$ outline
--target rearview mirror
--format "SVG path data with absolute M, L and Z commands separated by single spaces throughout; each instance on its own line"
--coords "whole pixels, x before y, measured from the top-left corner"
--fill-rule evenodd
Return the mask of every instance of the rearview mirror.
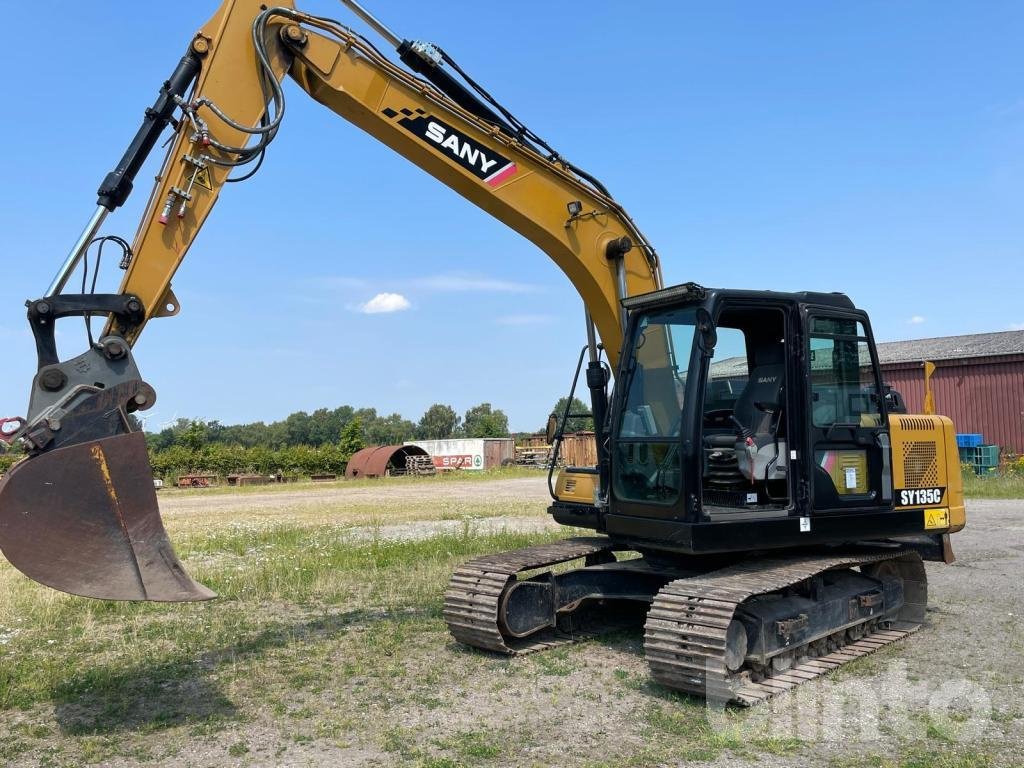
M 548 418 L 546 429 L 546 441 L 549 445 L 553 443 L 558 433 L 558 418 L 553 412 Z

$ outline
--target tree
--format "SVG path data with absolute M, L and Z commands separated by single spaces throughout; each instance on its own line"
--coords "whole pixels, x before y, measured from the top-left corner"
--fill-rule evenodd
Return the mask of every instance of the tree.
M 206 425 L 201 421 L 197 420 L 190 423 L 180 436 L 179 443 L 186 448 L 194 452 L 200 451 L 206 443 Z
M 442 404 L 434 404 L 428 408 L 418 423 L 415 436 L 419 439 L 445 439 L 454 436 L 459 427 L 460 419 L 457 413 L 451 406 Z
M 355 453 L 365 447 L 365 441 L 363 436 L 362 425 L 359 418 L 355 417 L 350 420 L 346 426 L 342 429 L 339 442 L 339 449 L 342 455 L 348 459 Z
M 466 436 L 470 438 L 491 437 L 507 437 L 509 433 L 508 420 L 507 415 L 499 409 L 492 409 L 491 403 L 482 403 L 466 411 L 464 418 L 463 429 Z
M 376 445 L 395 445 L 400 444 L 414 436 L 416 428 L 415 423 L 403 418 L 399 413 L 393 413 L 385 417 L 378 417 L 364 424 L 364 430 L 368 443 Z
M 285 421 L 286 436 L 286 444 L 291 446 L 300 445 L 308 445 L 311 441 L 311 424 L 309 415 L 303 411 L 299 411 L 293 413 L 287 417 Z
M 147 433 L 146 437 L 147 445 L 151 450 L 160 450 L 168 448 L 175 444 L 175 435 L 174 430 L 168 427 L 163 429 L 158 433 Z
M 576 417 L 570 416 L 566 421 L 563 430 L 566 433 L 573 433 L 583 431 L 593 431 L 593 419 L 590 417 Z M 574 397 L 569 410 L 570 414 L 585 414 L 590 413 L 590 408 L 578 398 Z M 564 396 L 558 400 L 551 413 L 555 414 L 560 424 L 563 417 L 568 399 Z

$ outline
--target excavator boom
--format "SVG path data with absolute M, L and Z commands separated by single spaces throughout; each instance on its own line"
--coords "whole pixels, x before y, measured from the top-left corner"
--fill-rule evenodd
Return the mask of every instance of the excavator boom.
M 568 162 L 482 89 L 438 46 L 401 39 L 352 0 L 342 0 L 393 47 L 406 68 L 395 64 L 367 39 L 338 22 L 305 14 L 285 0 L 270 9 L 258 0 L 226 0 L 190 42 L 122 158 L 99 187 L 96 209 L 43 297 L 27 305 L 39 358 L 24 426 L 16 433 L 30 453 L 0 483 L 0 549 L 15 566 L 37 581 L 71 593 L 106 599 L 189 600 L 214 596 L 184 573 L 161 522 L 142 436 L 131 431 L 129 413 L 153 406 L 155 393 L 138 372 L 131 349 L 150 320 L 176 315 L 181 307 L 170 283 L 227 183 L 247 179 L 257 171 L 284 118 L 286 75 L 317 101 L 359 127 L 537 245 L 562 269 L 583 298 L 591 338 L 588 376 L 598 423 L 603 423 L 607 377 L 600 361 L 594 327 L 612 367 L 618 362 L 624 334 L 623 298 L 662 287 L 657 255 L 623 209 L 596 179 Z M 108 214 L 122 205 L 131 193 L 134 178 L 168 126 L 175 131 L 133 242 L 98 233 Z M 117 294 L 71 294 L 63 292 L 84 254 L 96 240 L 117 242 L 122 247 L 125 275 Z M 105 330 L 80 357 L 58 360 L 53 332 L 58 318 L 106 316 Z

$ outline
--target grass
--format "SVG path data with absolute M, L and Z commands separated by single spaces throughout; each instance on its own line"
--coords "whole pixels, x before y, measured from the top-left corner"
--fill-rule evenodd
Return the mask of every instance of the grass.
M 207 603 L 167 605 L 89 601 L 46 590 L 0 563 L 0 762 L 5 764 L 49 749 L 55 764 L 97 763 L 121 757 L 147 761 L 197 742 L 208 742 L 229 758 L 271 759 L 251 739 L 218 737 L 263 721 L 294 723 L 293 746 L 360 741 L 393 718 L 391 707 L 432 699 L 437 709 L 437 670 L 428 663 L 433 656 L 452 657 L 473 669 L 488 659 L 464 653 L 450 643 L 440 614 L 442 595 L 452 569 L 476 555 L 560 538 L 564 531 L 529 533 L 478 530 L 473 521 L 508 512 L 510 503 L 484 501 L 457 503 L 447 516 L 462 522 L 448 533 L 395 541 L 349 525 L 364 513 L 338 512 L 342 525 L 269 517 L 253 522 L 235 517 L 202 521 L 169 515 L 168 528 L 190 573 L 219 593 L 220 599 Z M 481 735 L 463 733 L 444 748 L 455 761 L 482 759 L 498 747 Z M 518 504 L 517 513 L 543 517 L 543 504 Z M 322 696 L 341 697 L 344 705 L 322 703 Z M 428 659 L 418 669 L 409 659 Z
M 964 494 L 969 498 L 1006 499 L 1024 499 L 1024 475 L 1016 474 L 993 474 L 989 476 L 979 476 L 972 471 L 964 473 Z
M 0 623 L 12 637 L 1 647 L 5 663 L 0 668 L 0 709 L 25 708 L 44 701 L 77 699 L 86 694 L 144 694 L 189 676 L 196 666 L 221 666 L 358 626 L 376 655 L 395 655 L 420 622 L 436 623 L 440 616 L 440 598 L 454 565 L 475 555 L 557 538 L 557 534 L 475 533 L 471 530 L 419 540 L 354 542 L 326 528 L 308 530 L 282 526 L 263 531 L 234 530 L 182 540 L 178 549 L 194 576 L 218 592 L 220 601 L 169 606 L 82 600 L 43 590 L 5 569 Z M 297 685 L 303 684 L 303 664 L 288 668 Z M 355 667 L 357 659 L 348 659 L 341 668 Z M 119 717 L 124 713 L 110 710 L 104 714 Z M 218 709 L 215 696 L 206 706 Z M 112 708 L 123 703 L 112 699 Z
M 751 728 L 748 712 L 727 712 L 723 722 L 710 721 L 702 703 L 651 684 L 640 652 L 642 633 L 625 631 L 596 641 L 512 660 L 470 651 L 450 642 L 441 614 L 442 595 L 451 571 L 466 558 L 564 537 L 566 530 L 509 531 L 482 525 L 493 517 L 510 514 L 545 521 L 544 502 L 513 502 L 478 493 L 469 498 L 403 501 L 401 510 L 309 496 L 310 511 L 280 504 L 275 509 L 242 507 L 210 516 L 182 511 L 167 516 L 169 530 L 188 571 L 221 594 L 215 602 L 176 605 L 130 604 L 82 600 L 39 587 L 0 561 L 0 764 L 74 765 L 103 763 L 246 764 L 306 763 L 351 764 L 350 753 L 400 765 L 456 768 L 562 764 L 636 766 L 801 753 L 812 745 Z M 908 760 L 939 754 L 941 768 L 987 768 L 981 757 L 952 752 L 954 734 L 938 721 Z M 395 522 L 456 520 L 441 532 L 403 540 L 381 535 Z M 914 768 L 927 762 L 904 762 L 890 768 Z M 366 528 L 368 514 L 381 525 Z
M 830 768 L 990 768 L 997 764 L 992 754 L 984 749 L 959 747 L 945 747 L 937 749 L 926 746 L 914 745 L 899 750 L 900 754 L 893 756 L 888 755 L 852 756 L 834 757 L 829 764 Z

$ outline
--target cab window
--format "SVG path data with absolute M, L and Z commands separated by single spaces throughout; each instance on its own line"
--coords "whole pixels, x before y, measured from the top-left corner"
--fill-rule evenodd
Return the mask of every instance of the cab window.
M 861 427 L 874 427 L 881 424 L 880 404 L 876 386 L 868 338 L 862 323 L 852 319 L 833 317 L 812 317 L 809 341 L 809 355 L 813 426 L 827 428 L 837 425 Z
M 637 501 L 671 503 L 679 497 L 681 490 L 680 431 L 686 395 L 687 373 L 696 328 L 695 309 L 654 310 L 639 318 L 634 328 L 626 365 L 621 375 L 621 384 L 625 389 L 620 417 L 616 425 L 613 488 L 618 498 Z

